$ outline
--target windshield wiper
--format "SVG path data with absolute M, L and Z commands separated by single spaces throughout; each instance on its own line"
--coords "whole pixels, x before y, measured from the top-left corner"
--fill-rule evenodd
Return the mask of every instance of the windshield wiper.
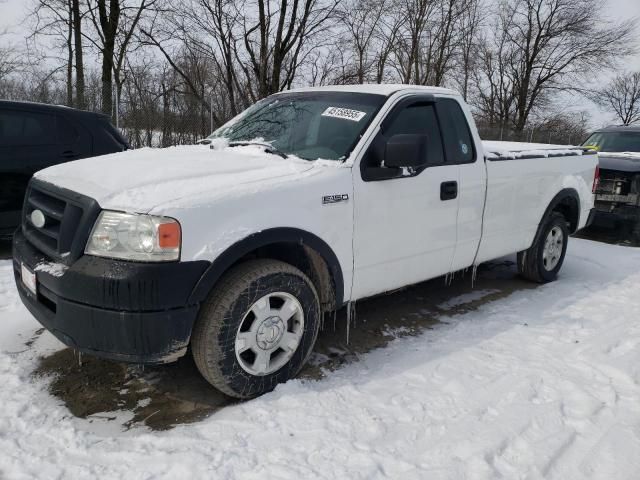
M 272 145 L 268 143 L 255 141 L 234 141 L 227 144 L 231 147 L 238 146 L 252 146 L 252 145 L 264 147 L 266 153 L 274 154 L 286 159 L 288 156 L 287 154 L 279 150 Z

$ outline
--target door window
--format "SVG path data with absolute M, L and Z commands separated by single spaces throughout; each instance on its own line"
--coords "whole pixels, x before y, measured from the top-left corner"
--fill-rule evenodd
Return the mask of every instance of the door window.
M 431 166 L 444 164 L 444 153 L 440 128 L 434 107 L 432 103 L 415 103 L 404 107 L 397 113 L 392 112 L 391 122 L 376 136 L 363 159 L 361 167 L 365 181 L 376 179 L 382 179 L 393 178 L 382 174 L 379 178 L 372 177 L 372 172 L 383 164 L 386 143 L 392 136 L 400 134 L 418 134 L 427 136 L 426 163 Z
M 383 133 L 385 138 L 388 139 L 395 135 L 402 134 L 419 134 L 427 136 L 426 164 L 433 165 L 443 164 L 444 159 L 442 142 L 439 124 L 433 104 L 414 104 L 403 109 L 392 121 L 392 122 Z
M 55 127 L 54 116 L 40 113 L 11 110 L 0 111 L 0 145 L 7 146 L 32 146 L 51 145 L 56 143 L 55 134 Z
M 452 99 L 444 98 L 440 98 L 437 103 L 438 116 L 441 123 L 447 164 L 460 164 L 475 162 L 475 154 L 473 141 L 467 120 L 458 102 Z

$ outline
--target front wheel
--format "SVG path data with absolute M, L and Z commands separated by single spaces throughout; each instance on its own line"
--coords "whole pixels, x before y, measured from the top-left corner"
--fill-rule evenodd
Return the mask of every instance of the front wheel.
M 564 260 L 569 236 L 566 219 L 560 213 L 552 212 L 545 220 L 541 226 L 532 246 L 528 249 L 517 254 L 518 273 L 529 280 L 539 283 L 546 283 L 555 280 Z
M 227 395 L 238 398 L 251 398 L 271 390 L 278 384 L 295 376 L 307 360 L 314 346 L 319 328 L 320 307 L 317 293 L 311 281 L 299 270 L 284 262 L 264 259 L 248 261 L 239 265 L 226 274 L 213 291 L 203 306 L 191 337 L 194 360 L 201 374 L 215 387 Z

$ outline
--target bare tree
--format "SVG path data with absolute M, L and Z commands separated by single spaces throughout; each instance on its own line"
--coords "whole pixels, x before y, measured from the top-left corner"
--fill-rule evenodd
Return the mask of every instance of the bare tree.
M 394 46 L 394 67 L 403 83 L 420 83 L 420 59 L 421 43 L 424 37 L 428 36 L 427 28 L 429 21 L 435 10 L 435 3 L 430 0 L 399 0 L 397 7 L 399 12 L 403 19 L 400 31 L 397 36 L 397 41 Z
M 80 7 L 80 0 L 70 0 L 71 4 L 71 22 L 74 41 L 75 64 L 76 82 L 75 80 L 76 94 L 76 107 L 82 109 L 86 108 L 85 93 L 84 62 L 83 56 L 82 33 L 82 17 Z
M 484 3 L 480 0 L 467 0 L 466 5 L 462 10 L 459 22 L 460 33 L 458 62 L 460 73 L 457 77 L 457 84 L 464 99 L 468 100 L 473 73 L 479 63 L 481 41 L 480 36 L 482 24 L 485 16 L 481 13 L 485 8 Z
M 333 17 L 339 0 L 282 0 L 278 3 L 270 0 L 250 0 L 242 6 L 245 12 L 257 11 L 257 16 L 253 18 L 245 14 L 243 18 L 243 51 L 236 49 L 238 59 L 253 98 L 258 99 L 290 87 L 295 79 L 299 66 L 316 47 L 313 42 L 322 32 L 327 30 Z
M 344 38 L 340 38 L 341 44 L 348 43 L 353 53 L 353 57 L 350 62 L 352 67 L 352 78 L 344 78 L 344 83 L 363 83 L 370 78 L 372 70 L 375 65 L 376 59 L 374 50 L 376 41 L 385 12 L 390 7 L 390 2 L 383 0 L 356 0 L 342 6 L 338 13 L 341 23 L 346 30 Z
M 166 61 L 180 79 L 180 84 L 173 87 L 194 97 L 201 107 L 213 118 L 213 122 L 218 126 L 227 115 L 224 106 L 221 111 L 214 108 L 212 91 L 216 82 L 213 78 L 225 74 L 224 90 L 218 89 L 219 96 L 230 99 L 231 115 L 236 114 L 237 78 L 235 67 L 235 49 L 231 46 L 237 42 L 231 31 L 234 24 L 234 5 L 226 0 L 192 0 L 180 9 L 174 8 L 169 4 L 164 4 L 163 15 L 157 15 L 146 25 L 140 28 L 143 44 L 155 47 L 164 57 Z
M 102 65 L 101 70 L 102 90 L 101 88 L 102 102 L 102 112 L 111 116 L 113 112 L 113 97 L 112 93 L 113 85 L 113 72 L 115 64 L 114 56 L 115 58 L 116 38 L 119 26 L 121 7 L 120 0 L 110 0 L 107 8 L 107 0 L 96 0 L 95 4 L 90 3 L 90 10 L 91 18 L 99 38 L 97 41 L 91 38 L 92 42 L 97 46 L 100 52 Z
M 628 125 L 640 121 L 640 72 L 633 72 L 619 75 L 605 87 L 599 90 L 592 98 L 599 104 L 612 110 L 624 125 Z
M 587 80 L 604 68 L 616 68 L 616 61 L 633 51 L 632 22 L 610 23 L 602 19 L 600 0 L 29 0 L 36 20 L 30 38 L 43 38 L 56 47 L 45 52 L 39 43 L 27 56 L 0 42 L 0 92 L 2 96 L 68 104 L 112 114 L 117 99 L 119 124 L 133 145 L 169 145 L 197 140 L 260 98 L 296 86 L 337 83 L 394 82 L 456 86 L 472 106 L 481 128 L 493 137 L 520 139 L 541 136 L 540 141 L 566 138 L 570 129 L 577 136 L 583 123 L 572 124 L 562 112 L 553 110 L 560 98 L 557 92 L 587 89 Z M 638 75 L 622 77 L 597 95 L 626 123 L 639 119 Z M 47 54 L 46 62 L 37 56 Z
M 180 8 L 167 8 L 162 18 L 141 29 L 146 43 L 156 46 L 183 79 L 194 95 L 200 97 L 201 102 L 210 110 L 209 100 L 201 90 L 210 90 L 210 85 L 197 86 L 177 65 L 178 58 L 183 55 L 195 56 L 214 66 L 213 76 L 220 76 L 224 87 L 224 93 L 229 102 L 230 115 L 236 115 L 243 104 L 239 106 L 237 97 L 242 89 L 239 83 L 236 61 L 236 50 L 237 36 L 240 29 L 240 13 L 232 0 L 193 0 Z
M 402 83 L 410 83 L 439 86 L 444 84 L 462 50 L 463 34 L 467 31 L 463 21 L 468 20 L 468 11 L 474 7 L 477 0 L 399 0 L 395 7 L 401 19 L 397 24 L 396 42 L 393 51 L 393 64 Z
M 548 93 L 563 89 L 568 89 L 584 81 L 586 75 L 614 65 L 616 60 L 632 52 L 634 24 L 631 20 L 617 24 L 606 23 L 602 14 L 603 4 L 598 0 L 505 0 L 502 6 L 502 18 L 508 45 L 509 74 L 514 84 L 515 110 L 513 121 L 515 130 L 523 131 L 533 109 L 543 101 Z
M 430 59 L 426 62 L 427 66 L 426 70 L 423 74 L 421 83 L 439 86 L 443 85 L 445 79 L 445 75 L 450 71 L 452 62 L 460 47 L 460 37 L 461 29 L 459 23 L 467 9 L 472 4 L 466 0 L 446 0 L 441 2 L 438 6 L 436 22 L 431 34 L 431 39 L 429 46 Z
M 375 83 L 381 83 L 388 79 L 395 79 L 388 74 L 388 65 L 397 43 L 400 33 L 400 26 L 405 22 L 405 16 L 403 12 L 396 8 L 396 4 L 394 0 L 390 0 L 388 4 L 388 10 L 382 17 L 375 32 L 376 45 L 375 58 Z
M 125 64 L 125 59 L 143 13 L 155 4 L 157 0 L 141 0 L 135 4 L 126 0 L 87 0 L 91 20 L 98 38 L 86 37 L 96 46 L 100 53 L 101 59 L 102 91 L 102 112 L 109 115 L 113 115 L 113 88 L 115 79 L 116 95 L 119 96 L 123 81 L 123 68 Z
M 0 48 L 0 82 L 1 82 L 14 73 L 21 67 L 22 63 L 18 52 L 15 46 L 8 43 L 2 38 L 5 34 L 4 32 L 0 32 L 0 39 L 2 42 Z
M 479 118 L 488 125 L 500 127 L 501 132 L 509 126 L 515 114 L 515 84 L 511 67 L 514 55 L 509 40 L 506 25 L 510 21 L 510 17 L 498 16 L 490 26 L 488 33 L 481 39 L 477 47 L 478 55 L 477 68 L 471 71 L 474 87 L 474 95 L 472 100 Z
M 35 0 L 30 16 L 35 19 L 35 24 L 33 32 L 29 35 L 28 39 L 36 41 L 40 37 L 45 37 L 53 39 L 53 45 L 65 52 L 66 88 L 66 104 L 70 106 L 74 105 L 73 98 L 73 57 L 74 53 L 73 34 L 72 0 Z

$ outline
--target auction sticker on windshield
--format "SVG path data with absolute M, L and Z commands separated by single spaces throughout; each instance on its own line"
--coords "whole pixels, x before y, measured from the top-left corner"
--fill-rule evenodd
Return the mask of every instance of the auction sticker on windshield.
M 324 116 L 345 119 L 353 121 L 358 122 L 366 115 L 366 112 L 350 109 L 339 107 L 329 107 L 320 115 Z

